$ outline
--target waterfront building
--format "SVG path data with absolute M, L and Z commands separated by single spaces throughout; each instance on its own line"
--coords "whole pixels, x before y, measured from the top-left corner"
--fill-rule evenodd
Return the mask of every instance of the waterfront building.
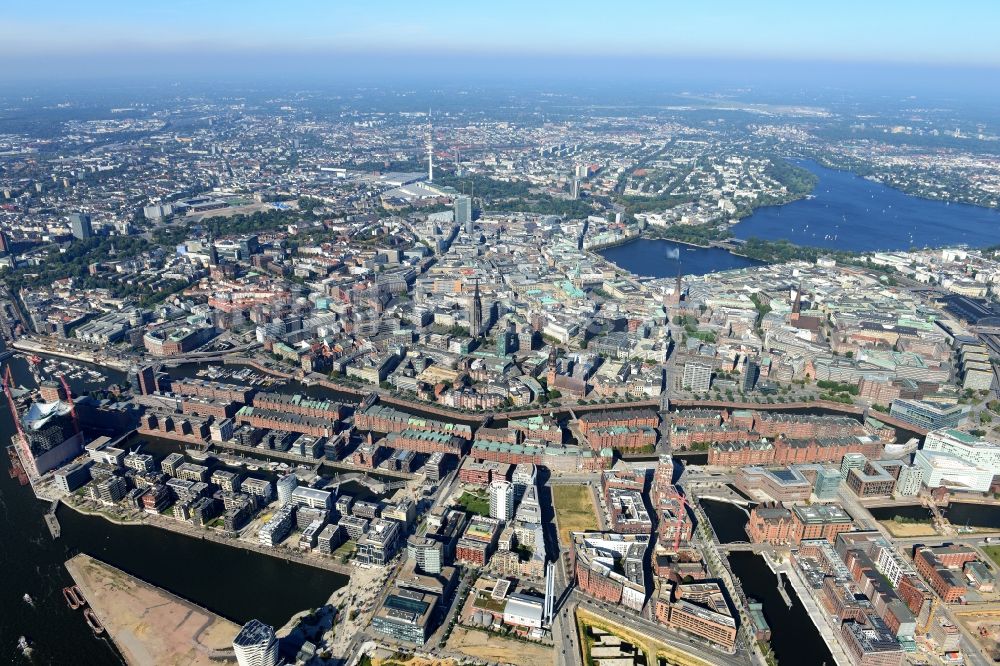
M 125 467 L 144 474 L 153 472 L 155 469 L 155 460 L 152 455 L 133 452 L 126 455 L 123 461 Z
M 926 451 L 935 451 L 949 454 L 978 467 L 990 470 L 995 475 L 1000 474 L 1000 445 L 974 436 L 968 433 L 954 429 L 942 429 L 929 432 L 926 436 L 922 449 Z
M 49 402 L 34 402 L 21 416 L 23 434 L 16 435 L 15 439 L 19 444 L 24 464 L 32 468 L 35 475 L 40 476 L 61 466 L 75 458 L 83 451 L 84 437 L 71 416 L 71 404 L 62 400 Z
M 289 533 L 293 527 L 294 521 L 295 507 L 291 504 L 284 504 L 265 522 L 258 532 L 258 537 L 261 544 L 272 547 L 277 546 Z
M 339 525 L 333 524 L 327 524 L 318 535 L 317 540 L 317 549 L 322 553 L 328 555 L 332 554 L 343 542 L 344 531 Z
M 263 506 L 274 500 L 274 490 L 272 482 L 268 479 L 261 479 L 249 477 L 242 480 L 240 487 L 241 491 L 255 498 L 259 506 Z
M 273 628 L 253 618 L 243 626 L 233 642 L 233 646 L 239 666 L 277 666 L 279 657 L 278 642 Z
M 165 457 L 161 462 L 161 471 L 168 476 L 176 477 L 178 468 L 185 460 L 184 454 L 173 452 Z
M 101 436 L 86 444 L 85 449 L 88 455 L 93 462 L 113 468 L 121 468 L 127 452 L 120 448 L 111 446 L 111 439 L 105 436 Z M 169 459 L 173 455 L 177 455 L 182 461 L 184 457 L 180 454 L 172 454 L 166 458 Z
M 128 491 L 128 484 L 124 477 L 114 475 L 95 482 L 91 488 L 91 495 L 103 503 L 108 504 L 113 504 L 123 499 Z
M 853 527 L 852 518 L 839 506 L 835 504 L 785 507 L 780 504 L 765 504 L 754 507 L 751 511 L 747 527 L 747 532 L 752 543 L 769 543 L 773 545 L 797 545 L 800 541 L 810 539 L 824 539 L 832 543 L 839 533 L 850 531 Z
M 512 483 L 504 480 L 491 481 L 489 488 L 490 510 L 490 517 L 497 519 L 504 523 L 508 522 L 513 518 L 514 512 L 514 487 Z
M 741 467 L 736 473 L 734 484 L 738 489 L 750 496 L 754 496 L 757 491 L 764 493 L 772 500 L 783 502 L 788 502 L 808 500 L 812 492 L 812 485 L 801 472 L 794 468 L 767 468 L 756 466 Z
M 990 470 L 965 461 L 951 454 L 933 451 L 918 450 L 914 456 L 914 466 L 921 470 L 923 474 L 923 482 L 929 489 L 944 487 L 953 490 L 972 492 L 985 492 L 989 490 L 995 474 Z
M 914 496 L 918 494 L 924 482 L 924 469 L 916 465 L 906 465 L 900 471 L 900 475 L 896 484 L 894 494 L 898 497 Z
M 292 494 L 298 486 L 298 479 L 294 473 L 288 473 L 278 479 L 276 483 L 277 497 L 279 504 L 283 505 L 292 501 Z
M 240 492 L 241 474 L 222 469 L 215 469 L 212 473 L 209 481 L 224 491 L 231 493 L 235 493 Z
M 385 446 L 395 449 L 403 449 L 416 452 L 425 453 L 441 452 L 461 456 L 466 440 L 458 437 L 435 431 L 414 430 L 409 429 L 401 431 L 388 433 L 384 441 Z
M 672 585 L 663 584 L 658 588 L 654 612 L 654 617 L 660 622 L 669 626 L 708 640 L 731 652 L 735 649 L 737 634 L 737 626 L 722 589 L 718 583 L 708 582 Z M 674 587 L 672 602 L 670 587 Z
M 338 525 L 343 528 L 348 537 L 353 540 L 358 540 L 364 535 L 368 528 L 370 521 L 367 519 L 355 516 L 342 516 L 338 522 Z
M 61 468 L 56 471 L 53 476 L 56 486 L 63 492 L 68 494 L 83 486 L 91 480 L 91 476 L 90 467 L 92 463 L 89 460 L 84 462 L 76 462 Z
M 207 466 L 189 462 L 184 462 L 176 467 L 176 474 L 177 478 L 199 482 L 207 482 L 209 473 Z
M 910 399 L 896 399 L 891 403 L 890 415 L 909 424 L 928 430 L 933 430 L 957 427 L 966 417 L 971 408 L 967 405 L 959 404 L 940 404 L 922 400 Z

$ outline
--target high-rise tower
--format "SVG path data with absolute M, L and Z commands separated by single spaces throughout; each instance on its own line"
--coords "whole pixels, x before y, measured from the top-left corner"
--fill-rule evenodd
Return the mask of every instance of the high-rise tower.
M 478 337 L 482 331 L 483 325 L 482 302 L 479 287 L 478 277 L 475 282 L 474 292 L 471 303 L 470 316 L 470 323 L 471 329 L 470 334 L 474 337 Z

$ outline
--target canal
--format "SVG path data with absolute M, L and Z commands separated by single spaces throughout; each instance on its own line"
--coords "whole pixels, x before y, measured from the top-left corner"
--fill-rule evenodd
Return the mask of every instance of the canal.
M 746 542 L 749 538 L 745 529 L 748 522 L 748 513 L 741 507 L 728 502 L 706 499 L 698 499 L 719 540 L 722 545 L 741 541 Z
M 834 662 L 828 647 L 789 582 L 782 578 L 786 593 L 792 601 L 791 608 L 787 605 L 778 591 L 778 577 L 769 569 L 762 556 L 750 552 L 734 552 L 729 555 L 729 562 L 734 575 L 740 580 L 745 594 L 749 597 L 762 603 L 764 616 L 772 631 L 771 645 L 779 664 L 801 664 L 833 666 Z
M 762 603 L 765 617 L 772 630 L 771 645 L 780 664 L 825 664 L 833 666 L 833 659 L 825 643 L 789 582 L 782 578 L 786 593 L 793 603 L 789 608 L 778 591 L 778 579 L 761 556 L 750 552 L 733 552 L 728 556 L 733 574 L 739 579 L 745 594 L 749 597 Z M 722 544 L 749 540 L 745 530 L 748 519 L 747 513 L 740 507 L 730 503 L 704 499 L 699 499 L 700 503 Z
M 971 503 L 951 502 L 947 507 L 942 509 L 942 513 L 954 527 L 966 527 L 1000 529 L 1000 506 Z
M 104 665 L 121 662 L 110 643 L 94 638 L 80 613 L 67 608 L 60 589 L 72 582 L 62 563 L 74 554 L 84 552 L 240 623 L 255 617 L 280 627 L 296 612 L 322 605 L 334 591 L 347 583 L 347 577 L 335 573 L 151 527 L 115 525 L 99 517 L 84 516 L 64 507 L 58 512 L 63 534 L 53 541 L 42 519 L 48 505 L 36 499 L 29 487 L 22 487 L 4 471 L 0 473 L 0 572 L 0 663 L 26 663 L 15 648 L 19 636 L 25 635 L 35 643 L 34 664 Z M 0 404 L 0 440 L 6 445 L 15 431 L 5 399 Z M 35 386 L 23 359 L 8 359 L 17 385 Z M 74 393 L 105 387 L 88 381 L 70 382 Z M 35 599 L 35 608 L 28 606 L 21 598 L 26 592 Z M 125 379 L 102 370 L 111 383 Z

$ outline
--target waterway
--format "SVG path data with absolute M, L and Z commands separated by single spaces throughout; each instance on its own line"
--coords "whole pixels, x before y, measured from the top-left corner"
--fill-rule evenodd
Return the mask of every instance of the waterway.
M 676 276 L 679 270 L 683 275 L 698 275 L 762 265 L 758 261 L 733 254 L 729 251 L 717 248 L 701 248 L 661 239 L 638 239 L 631 242 L 599 251 L 602 256 L 618 266 L 639 276 L 649 276 L 661 278 Z
M 932 521 L 933 515 L 929 509 L 920 505 L 903 505 L 899 506 L 868 508 L 869 511 L 875 519 L 881 521 L 892 520 L 898 517 L 902 519 L 914 521 Z
M 1000 210 L 964 204 L 957 204 L 920 198 L 847 172 L 826 168 L 811 161 L 796 162 L 816 175 L 819 179 L 811 198 L 798 200 L 785 205 L 760 208 L 732 228 L 736 237 L 742 239 L 787 240 L 798 245 L 850 251 L 907 250 L 913 247 L 934 247 L 963 244 L 973 247 L 983 247 L 1000 243 Z
M 777 589 L 778 579 L 760 556 L 750 552 L 734 552 L 728 556 L 733 573 L 740 581 L 746 595 L 762 603 L 764 616 L 772 631 L 771 645 L 779 664 L 804 664 L 833 666 L 834 661 L 825 642 L 789 582 L 783 579 L 785 590 L 792 602 L 792 606 L 788 608 Z
M 28 663 L 15 648 L 18 637 L 25 634 L 35 643 L 34 664 L 74 664 L 84 666 L 120 663 L 120 658 L 107 641 L 94 638 L 80 613 L 67 608 L 60 589 L 72 582 L 62 563 L 74 554 L 85 552 L 240 623 L 255 617 L 280 627 L 296 612 L 322 605 L 333 591 L 347 583 L 346 577 L 335 573 L 151 527 L 114 525 L 99 517 L 85 516 L 64 508 L 58 513 L 63 535 L 53 542 L 42 519 L 48 505 L 36 499 L 28 487 L 22 487 L 3 470 L 0 474 L 0 594 L 0 663 Z M 15 429 L 5 400 L 0 402 L 0 441 L 6 446 Z M 9 360 L 16 383 L 27 387 L 34 386 L 23 359 Z M 71 382 L 74 393 L 104 387 L 85 382 Z M 21 598 L 27 592 L 37 604 L 32 609 Z M 111 382 L 122 380 L 106 372 Z
M 749 540 L 745 528 L 749 519 L 748 515 L 743 508 L 732 503 L 707 499 L 700 499 L 699 501 L 713 528 L 721 544 L 726 544 L 741 541 L 745 542 Z
M 952 502 L 947 507 L 942 509 L 942 513 L 954 527 L 970 527 L 1000 529 L 1000 506 L 970 503 Z
M 746 595 L 762 603 L 765 617 L 772 630 L 771 644 L 779 663 L 800 664 L 824 664 L 833 665 L 833 659 L 822 637 L 811 620 L 793 588 L 787 580 L 782 581 L 788 596 L 792 601 L 792 606 L 788 607 L 777 590 L 778 581 L 776 576 L 765 563 L 762 557 L 751 552 L 734 552 L 728 555 L 733 574 L 739 579 Z M 699 501 L 722 544 L 748 540 L 745 528 L 749 518 L 742 508 L 730 503 L 704 499 Z

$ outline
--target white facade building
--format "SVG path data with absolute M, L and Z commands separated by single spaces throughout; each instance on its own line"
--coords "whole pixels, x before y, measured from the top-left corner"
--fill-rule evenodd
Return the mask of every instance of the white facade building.
M 967 433 L 953 429 L 941 429 L 929 432 L 926 436 L 923 449 L 927 451 L 935 451 L 947 453 L 957 457 L 964 461 L 989 470 L 995 475 L 1000 473 L 1000 445 L 973 436 Z
M 990 488 L 994 474 L 991 470 L 965 461 L 958 457 L 948 453 L 934 451 L 920 450 L 915 454 L 914 465 L 924 470 L 924 484 L 929 488 L 945 487 L 949 489 L 974 492 L 985 492 Z
M 490 498 L 490 517 L 504 522 L 508 522 L 513 518 L 514 512 L 514 487 L 510 482 L 503 480 L 492 481 L 489 488 Z
M 275 666 L 278 662 L 278 642 L 273 628 L 253 618 L 243 626 L 233 642 L 233 646 L 238 664 L 242 666 Z

